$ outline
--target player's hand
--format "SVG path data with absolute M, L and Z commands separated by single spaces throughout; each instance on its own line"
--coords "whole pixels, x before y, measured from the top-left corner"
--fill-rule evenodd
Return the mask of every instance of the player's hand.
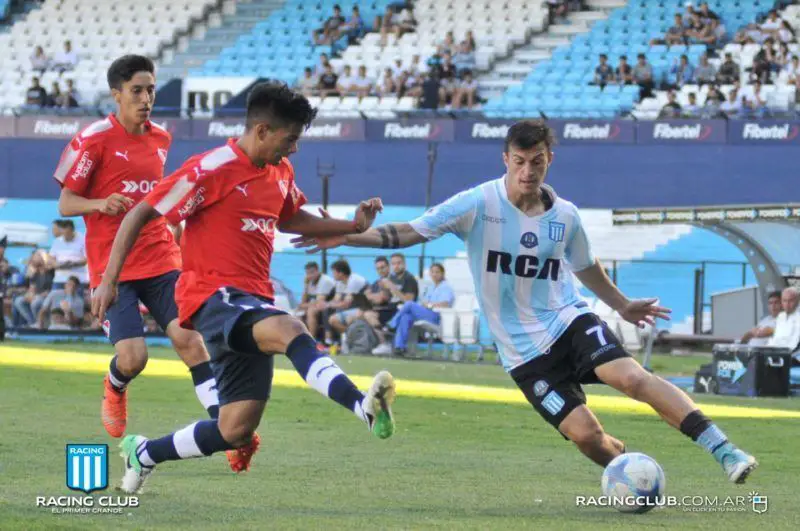
M 658 299 L 653 298 L 649 299 L 638 299 L 632 300 L 623 308 L 617 311 L 621 317 L 627 321 L 636 325 L 640 328 L 644 328 L 645 323 L 655 326 L 655 318 L 670 320 L 669 314 L 672 313 L 670 309 L 665 307 L 657 306 Z
M 134 206 L 135 202 L 131 199 L 119 193 L 113 193 L 104 199 L 104 203 L 100 210 L 101 213 L 111 216 L 116 216 L 125 212 L 129 209 Z
M 306 252 L 310 254 L 318 252 L 324 249 L 331 249 L 343 245 L 346 240 L 346 236 L 342 235 L 337 236 L 320 237 L 302 236 L 296 237 L 290 240 L 295 248 L 307 248 Z
M 93 291 L 91 299 L 91 306 L 92 314 L 97 317 L 102 324 L 104 320 L 105 313 L 111 304 L 113 304 L 117 297 L 117 284 L 110 285 L 104 281 Z
M 383 205 L 380 198 L 370 198 L 372 199 L 360 202 L 355 214 L 356 229 L 358 233 L 362 233 L 371 227 L 378 213 L 383 210 Z

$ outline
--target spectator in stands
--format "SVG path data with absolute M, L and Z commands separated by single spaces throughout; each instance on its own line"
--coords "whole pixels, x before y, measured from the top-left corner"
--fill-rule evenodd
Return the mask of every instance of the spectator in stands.
M 414 54 L 409 65 L 406 69 L 408 71 L 419 77 L 422 74 L 428 71 L 428 65 L 422 62 L 420 54 Z
M 788 348 L 794 352 L 800 344 L 800 314 L 797 310 L 800 299 L 800 291 L 794 287 L 788 287 L 783 290 L 781 298 L 782 311 L 777 317 L 772 337 L 768 340 L 768 346 Z
M 414 301 L 417 299 L 419 290 L 416 278 L 406 270 L 405 256 L 401 253 L 393 253 L 390 258 L 390 262 L 392 270 L 389 280 L 384 281 L 384 286 L 389 289 L 392 295 L 392 301 L 398 303 L 409 301 Z
M 312 33 L 312 38 L 315 45 L 328 45 L 339 39 L 340 33 L 340 27 L 345 24 L 345 20 L 341 13 L 341 7 L 337 4 L 332 7 L 332 14 L 324 23 L 322 27 L 315 29 Z
M 445 94 L 445 98 L 441 103 L 448 103 L 452 96 L 457 84 L 457 71 L 455 66 L 449 53 L 445 52 L 444 59 L 440 69 L 440 81 Z
M 614 83 L 614 73 L 612 68 L 607 63 L 607 54 L 599 54 L 599 64 L 595 69 L 595 75 L 592 84 L 599 85 L 602 89 L 609 83 Z
M 763 83 L 770 83 L 771 75 L 775 67 L 775 62 L 774 53 L 772 47 L 772 39 L 767 39 L 759 52 L 753 57 L 753 61 L 751 71 L 750 81 L 753 82 L 757 80 Z
M 443 46 L 439 45 L 433 55 L 432 55 L 426 60 L 426 64 L 429 71 L 434 72 L 437 77 L 441 77 L 441 66 L 443 62 L 444 58 L 444 50 Z
M 752 346 L 766 346 L 773 335 L 776 324 L 776 320 L 782 310 L 782 295 L 780 291 L 776 291 L 769 294 L 768 299 L 768 310 L 766 315 L 760 320 L 756 326 L 745 333 L 738 342 Z
M 26 90 L 26 99 L 25 103 L 27 106 L 44 107 L 47 102 L 47 94 L 45 90 L 41 85 L 38 77 L 33 77 L 31 86 Z
M 554 24 L 558 21 L 564 22 L 568 11 L 566 0 L 547 0 L 549 24 Z
M 51 314 L 51 310 L 59 309 L 64 312 L 65 320 L 69 327 L 76 328 L 80 328 L 80 324 L 83 320 L 85 307 L 85 301 L 83 296 L 80 292 L 80 281 L 76 276 L 70 276 L 62 289 L 58 289 L 54 290 L 45 298 L 37 317 L 37 328 L 43 329 L 46 328 L 46 318 Z
M 348 41 L 348 45 L 352 45 L 357 44 L 366 31 L 365 29 L 365 25 L 358 6 L 353 6 L 351 17 L 341 28 L 341 32 L 347 36 Z
M 660 112 L 658 117 L 661 119 L 667 119 L 676 118 L 680 117 L 682 109 L 680 104 L 676 101 L 676 94 L 674 90 L 669 90 L 667 94 L 668 101 L 662 108 Z
M 758 118 L 763 118 L 769 113 L 767 105 L 766 96 L 763 94 L 762 85 L 759 81 L 755 81 L 751 86 L 745 87 L 747 90 L 743 91 L 742 106 L 745 111 L 745 114 L 754 116 Z
M 721 104 L 720 109 L 727 117 L 732 118 L 738 117 L 742 110 L 742 105 L 739 96 L 737 88 L 733 88 L 729 93 L 727 101 Z
M 707 93 L 706 99 L 706 103 L 712 102 L 712 104 L 721 105 L 725 101 L 725 97 L 717 85 L 712 85 L 709 89 Z
M 53 271 L 46 268 L 46 252 L 42 250 L 33 251 L 27 267 L 25 277 L 26 292 L 18 296 L 13 303 L 16 316 L 15 322 L 27 326 L 34 326 L 37 321 L 37 316 L 44 301 L 52 287 Z
M 53 284 L 55 289 L 62 289 L 69 278 L 75 276 L 80 283 L 88 283 L 87 259 L 84 236 L 76 231 L 74 223 L 71 219 L 55 220 L 54 225 L 60 229 L 60 234 L 54 240 L 47 257 L 46 267 L 54 272 Z
M 365 278 L 352 272 L 349 263 L 344 260 L 338 260 L 332 264 L 333 277 L 336 281 L 335 298 L 328 304 L 329 308 L 335 311 L 330 317 L 328 322 L 332 329 L 339 334 L 343 333 L 359 314 L 359 298 L 365 298 L 364 293 L 367 287 Z M 332 343 L 332 337 L 327 340 Z
M 626 55 L 620 55 L 618 65 L 615 70 L 615 82 L 622 85 L 628 85 L 632 84 L 634 80 L 633 75 L 633 71 L 632 67 L 628 64 Z
M 458 47 L 456 43 L 453 31 L 448 31 L 445 36 L 444 40 L 439 47 L 443 53 L 448 53 L 452 56 L 454 54 L 458 52 Z
M 647 61 L 645 54 L 641 53 L 637 55 L 637 63 L 633 69 L 633 78 L 640 88 L 640 99 L 648 98 L 653 96 L 654 83 L 652 66 Z
M 361 98 L 368 96 L 373 91 L 374 82 L 367 74 L 367 70 L 365 65 L 360 65 L 358 69 L 358 75 L 354 78 L 353 85 L 355 86 L 357 95 Z
M 740 66 L 733 60 L 731 52 L 725 54 L 725 59 L 718 69 L 717 80 L 720 84 L 726 85 L 727 84 L 732 84 L 740 79 Z
M 766 19 L 760 24 L 760 29 L 762 34 L 765 38 L 770 37 L 777 38 L 781 29 L 783 26 L 783 21 L 780 19 L 776 10 L 771 10 L 768 14 Z
M 472 30 L 468 30 L 465 35 L 464 42 L 466 42 L 468 46 L 469 51 L 474 53 L 476 50 L 476 40 L 474 34 Z
M 58 107 L 59 103 L 62 99 L 62 95 L 58 81 L 53 81 L 50 93 L 48 94 L 45 106 L 48 107 Z
M 783 81 L 790 84 L 794 84 L 797 78 L 800 73 L 800 60 L 797 55 L 793 55 L 790 62 L 784 68 L 780 76 Z
M 658 45 L 662 44 L 671 45 L 685 44 L 686 34 L 687 27 L 681 14 L 675 14 L 673 25 L 669 27 L 663 39 L 654 39 L 649 43 L 652 45 Z
M 58 105 L 63 108 L 76 108 L 80 106 L 80 96 L 74 85 L 74 81 L 70 79 L 65 80 L 66 85 L 66 89 L 62 92 L 62 96 Z
M 340 96 L 337 91 L 338 79 L 338 75 L 334 72 L 331 64 L 329 63 L 323 72 L 319 77 L 317 88 L 321 96 L 325 97 L 328 96 Z
M 704 54 L 700 57 L 698 66 L 694 69 L 694 82 L 699 85 L 712 84 L 715 82 L 717 74 L 715 67 L 710 63 L 706 54 Z
M 382 97 L 393 95 L 397 93 L 397 87 L 394 78 L 393 70 L 389 67 L 385 67 L 384 74 L 382 80 L 377 84 L 376 89 L 377 94 Z
M 77 54 L 72 48 L 71 42 L 68 40 L 64 42 L 64 50 L 56 55 L 53 60 L 53 69 L 57 70 L 61 74 L 66 71 L 74 70 L 80 60 Z
M 453 92 L 452 105 L 452 109 L 460 109 L 464 103 L 467 109 L 472 109 L 475 104 L 478 85 L 477 80 L 474 79 L 471 70 L 466 70 L 463 74 L 463 79 L 459 82 Z
M 779 42 L 777 50 L 775 52 L 774 56 L 773 73 L 779 74 L 786 66 L 790 62 L 791 54 L 787 44 L 783 42 Z
M 338 92 L 343 96 L 353 96 L 357 94 L 357 88 L 355 85 L 355 78 L 352 74 L 351 65 L 344 65 L 342 73 L 338 78 L 337 85 Z
M 396 43 L 399 41 L 403 34 L 412 32 L 416 29 L 417 23 L 410 9 L 403 9 L 398 14 L 390 5 L 387 9 L 387 13 L 391 13 L 388 17 L 385 15 L 381 25 L 380 32 L 381 37 L 380 42 L 381 46 L 386 46 L 388 38 L 390 33 L 395 35 Z
M 781 27 L 778 31 L 777 36 L 778 41 L 784 43 L 791 43 L 796 41 L 796 35 L 795 31 L 787 21 L 783 20 L 781 22 Z
M 700 26 L 694 31 L 687 32 L 688 42 L 690 44 L 700 44 L 705 45 L 709 48 L 712 49 L 718 46 L 720 37 L 719 20 L 717 19 L 712 19 L 704 22 L 699 18 Z M 724 27 L 721 32 L 724 36 Z
M 707 2 L 701 3 L 698 12 L 701 18 L 705 22 L 712 20 L 719 20 L 719 16 L 715 12 L 711 10 Z
M 296 88 L 302 92 L 305 97 L 316 95 L 318 87 L 318 79 L 314 77 L 311 67 L 305 67 L 303 77 L 298 80 Z
M 476 60 L 475 53 L 470 50 L 469 44 L 464 40 L 459 47 L 459 51 L 453 57 L 453 62 L 456 68 L 458 77 L 462 77 L 467 70 L 474 71 L 476 67 Z
M 727 118 L 721 110 L 720 106 L 724 100 L 724 96 L 722 94 L 716 87 L 711 87 L 707 93 L 705 103 L 701 111 L 701 117 L 707 119 Z
M 319 62 L 316 66 L 314 74 L 318 77 L 324 73 L 327 66 L 331 65 L 328 55 L 324 53 L 322 53 L 319 58 Z
M 0 240 L 0 342 L 4 341 L 5 337 L 6 323 L 6 294 L 12 275 L 16 273 L 16 268 L 12 268 L 4 255 L 8 242 L 7 236 L 3 236 Z
M 33 71 L 38 73 L 39 76 L 43 75 L 45 71 L 49 68 L 50 64 L 50 60 L 45 53 L 41 46 L 36 46 L 34 53 L 30 56 L 31 68 Z
M 697 98 L 696 93 L 692 92 L 687 95 L 688 100 L 686 105 L 682 107 L 682 115 L 687 118 L 699 118 L 701 114 L 701 108 L 697 102 Z
M 391 304 L 392 296 L 390 290 L 384 286 L 383 280 L 388 279 L 391 271 L 388 259 L 384 256 L 377 256 L 374 263 L 378 278 L 375 282 L 371 284 L 365 295 L 369 304 L 368 308 L 358 313 L 356 318 L 366 320 L 374 329 L 383 343 L 383 327 L 390 321 L 397 311 L 397 304 Z
M 421 86 L 422 80 L 419 72 L 409 66 L 409 68 L 405 69 L 400 75 L 397 81 L 397 84 L 399 88 L 399 97 L 407 96 L 417 98 L 421 95 Z
M 62 331 L 69 330 L 72 328 L 69 324 L 67 314 L 60 308 L 53 308 L 50 314 L 50 325 L 47 327 L 48 331 Z
M 672 88 L 679 88 L 686 84 L 693 82 L 694 76 L 694 67 L 689 62 L 687 54 L 682 54 L 677 62 L 670 70 Z
M 436 309 L 452 307 L 455 301 L 455 293 L 445 279 L 445 271 L 442 264 L 435 263 L 430 266 L 430 273 L 432 284 L 423 294 L 419 302 L 409 301 L 405 302 L 387 325 L 389 329 L 395 331 L 392 352 L 396 355 L 405 355 L 409 333 L 414 323 L 421 320 L 436 324 L 440 323 L 440 316 Z M 379 354 L 386 354 L 385 350 L 388 345 L 381 345 L 372 353 Z
M 416 106 L 421 109 L 434 110 L 438 109 L 440 102 L 446 101 L 446 96 L 445 89 L 441 86 L 441 82 L 437 71 L 432 70 L 424 74 L 420 88 L 420 94 Z
M 297 312 L 303 315 L 304 321 L 311 334 L 318 339 L 324 339 L 323 321 L 323 316 L 328 304 L 334 297 L 336 285 L 334 279 L 320 271 L 319 266 L 316 262 L 308 262 L 305 267 L 304 289 L 301 301 L 297 308 Z

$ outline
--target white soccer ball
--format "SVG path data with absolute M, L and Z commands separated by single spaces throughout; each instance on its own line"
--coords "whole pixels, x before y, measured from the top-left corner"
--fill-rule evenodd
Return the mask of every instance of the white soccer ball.
M 659 464 L 653 458 L 641 453 L 625 453 L 617 457 L 608 464 L 602 475 L 602 490 L 604 495 L 608 497 L 610 503 L 621 512 L 636 513 L 644 513 L 654 508 L 663 497 L 665 488 L 665 475 Z

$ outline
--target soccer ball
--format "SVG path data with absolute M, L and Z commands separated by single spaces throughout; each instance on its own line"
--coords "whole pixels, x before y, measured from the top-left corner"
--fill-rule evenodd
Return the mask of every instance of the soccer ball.
M 620 455 L 611 461 L 605 469 L 602 476 L 602 493 L 609 498 L 609 502 L 619 511 L 629 513 L 643 513 L 653 509 L 663 496 L 665 488 L 665 475 L 659 464 L 653 458 L 641 453 L 626 453 Z

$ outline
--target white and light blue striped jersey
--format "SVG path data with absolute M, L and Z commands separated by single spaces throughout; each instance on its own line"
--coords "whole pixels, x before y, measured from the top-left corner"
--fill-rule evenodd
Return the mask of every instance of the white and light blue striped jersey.
M 575 318 L 591 311 L 578 293 L 572 271 L 579 271 L 593 265 L 595 260 L 576 205 L 557 197 L 551 186 L 543 185 L 543 191 L 552 197 L 553 207 L 540 216 L 526 216 L 508 200 L 504 176 L 460 193 L 433 208 L 410 224 L 425 239 L 435 239 L 447 233 L 453 233 L 465 242 L 477 297 L 501 356 L 504 368 L 508 371 L 546 353 Z

